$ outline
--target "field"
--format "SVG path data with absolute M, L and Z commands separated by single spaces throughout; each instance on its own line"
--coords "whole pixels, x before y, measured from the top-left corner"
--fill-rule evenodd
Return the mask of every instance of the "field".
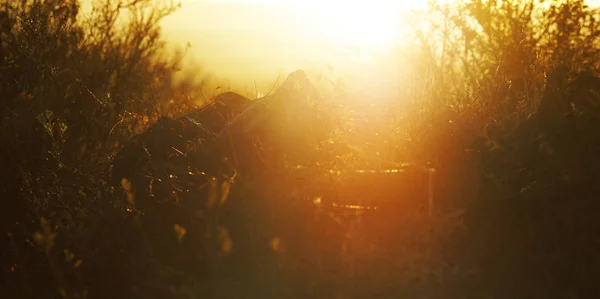
M 600 232 L 598 171 L 600 164 L 600 12 L 581 1 L 454 1 L 448 5 L 430 3 L 429 17 L 414 22 L 412 47 L 400 55 L 410 63 L 403 78 L 381 77 L 387 87 L 358 94 L 339 80 L 325 80 L 326 74 L 294 72 L 263 99 L 255 99 L 251 92 L 226 122 L 217 118 L 189 126 L 189 117 L 211 119 L 224 107 L 216 105 L 226 91 L 185 76 L 184 51 L 169 52 L 158 23 L 179 8 L 175 5 L 154 6 L 151 1 L 104 1 L 86 18 L 79 13 L 79 1 L 32 1 L 0 0 L 0 253 L 0 298 L 595 298 L 600 295 Z M 124 11 L 136 16 L 123 24 L 116 20 Z

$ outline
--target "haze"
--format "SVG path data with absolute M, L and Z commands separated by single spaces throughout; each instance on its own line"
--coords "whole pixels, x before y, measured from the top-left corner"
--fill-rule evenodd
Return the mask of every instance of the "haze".
M 215 76 L 247 86 L 256 81 L 266 86 L 273 83 L 277 77 L 301 68 L 315 73 L 333 66 L 338 71 L 348 71 L 359 66 L 364 70 L 366 64 L 375 62 L 369 58 L 390 53 L 392 47 L 397 43 L 402 25 L 402 13 L 406 13 L 410 7 L 424 6 L 424 1 L 417 1 L 417 6 L 408 1 L 358 1 L 354 2 L 328 1 L 322 3 L 318 1 L 276 1 L 258 0 L 214 1 L 184 1 L 181 9 L 163 21 L 163 26 L 166 38 L 180 46 L 189 42 L 191 46 L 188 56 L 204 70 Z
M 398 72 L 398 62 L 393 60 L 393 47 L 402 45 L 403 31 L 408 29 L 407 18 L 412 9 L 425 9 L 427 1 L 409 1 L 375 0 L 371 1 L 303 0 L 183 0 L 182 8 L 164 20 L 162 25 L 167 40 L 178 46 L 191 45 L 187 55 L 187 65 L 194 64 L 202 70 L 203 75 L 210 74 L 213 78 L 213 85 L 220 85 L 243 92 L 253 91 L 268 92 L 277 78 L 298 69 L 303 69 L 313 74 L 330 73 L 332 68 L 336 71 L 335 76 L 340 76 L 362 89 L 380 88 L 388 83 L 383 80 Z M 598 0 L 592 0 L 590 4 L 597 5 Z M 453 0 L 438 0 L 448 2 Z

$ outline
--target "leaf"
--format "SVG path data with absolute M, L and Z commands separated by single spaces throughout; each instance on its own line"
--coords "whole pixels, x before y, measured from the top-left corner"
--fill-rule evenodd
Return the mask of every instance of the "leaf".
M 184 238 L 187 233 L 187 229 L 184 227 L 178 224 L 175 224 L 174 226 L 174 230 L 176 234 L 178 241 L 181 242 L 183 238 Z
M 278 253 L 282 252 L 283 247 L 282 246 L 282 242 L 280 238 L 276 237 L 275 237 L 271 239 L 269 243 L 270 247 L 273 252 Z
M 209 185 L 210 191 L 209 189 L 209 194 L 207 202 L 207 207 L 212 208 L 216 204 L 217 196 L 217 183 L 215 178 L 214 177 L 209 179 L 210 180 L 207 184 L 208 185 Z M 203 185 L 198 188 L 203 188 L 206 184 L 204 185 Z
M 230 237 L 229 232 L 226 228 L 222 227 L 219 227 L 219 234 L 218 238 L 221 244 L 220 245 L 221 253 L 222 255 L 226 255 L 231 253 L 233 248 L 233 243 Z
M 35 242 L 38 246 L 42 246 L 43 244 L 44 239 L 41 233 L 37 232 L 35 232 L 33 236 Z
M 220 201 L 219 201 L 221 205 L 225 202 L 228 197 L 230 193 L 231 186 L 229 182 L 225 181 L 224 181 L 221 186 L 221 192 Z
M 132 184 L 130 180 L 126 178 L 122 178 L 121 183 L 121 184 L 123 188 L 126 192 L 131 192 L 132 190 Z

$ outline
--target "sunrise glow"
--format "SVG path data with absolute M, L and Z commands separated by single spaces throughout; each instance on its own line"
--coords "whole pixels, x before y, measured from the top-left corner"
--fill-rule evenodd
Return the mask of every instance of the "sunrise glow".
M 264 8 L 264 15 L 250 23 L 246 22 L 242 26 L 248 30 L 260 28 L 263 34 L 267 34 L 271 31 L 276 30 L 282 34 L 281 38 L 320 41 L 325 41 L 331 45 L 345 48 L 359 56 L 367 55 L 374 52 L 389 51 L 400 38 L 399 33 L 405 24 L 405 15 L 412 9 L 423 9 L 427 6 L 425 1 L 402 1 L 386 0 L 364 1 L 346 1 L 330 0 L 326 1 L 310 0 L 299 1 L 295 0 L 183 0 L 183 7 L 184 11 L 189 4 L 200 4 L 211 5 L 211 3 L 229 5 L 233 8 L 237 5 L 256 5 Z M 168 22 L 177 26 L 184 26 L 190 30 L 196 27 L 203 27 L 199 24 L 194 24 L 192 19 L 185 17 L 174 19 Z M 235 27 L 239 20 L 233 10 L 229 17 L 219 17 L 225 28 Z M 269 23 L 269 26 L 252 23 L 258 23 Z
M 339 76 L 342 72 L 347 80 L 354 80 L 347 74 L 356 74 L 361 85 L 370 84 L 368 79 L 375 72 L 380 74 L 388 72 L 389 56 L 407 40 L 405 32 L 410 31 L 408 18 L 412 9 L 423 10 L 427 7 L 426 1 L 406 1 L 376 0 L 372 1 L 302 0 L 182 0 L 182 8 L 164 20 L 162 24 L 167 40 L 182 45 L 188 42 L 193 46 L 187 55 L 208 73 L 235 81 L 237 85 L 232 87 L 243 90 L 253 89 L 256 81 L 261 92 L 268 92 L 275 78 L 298 69 L 319 72 L 333 66 Z M 219 84 L 229 84 L 229 80 L 222 80 Z
M 386 0 L 364 1 L 341 1 L 331 0 L 327 1 L 307 0 L 301 1 L 289 0 L 210 0 L 210 2 L 249 3 L 281 7 L 280 13 L 288 21 L 294 22 L 300 19 L 296 24 L 295 32 L 300 35 L 308 34 L 313 35 L 317 38 L 325 38 L 337 45 L 361 47 L 360 48 L 374 51 L 389 49 L 398 38 L 399 13 L 423 5 L 424 1 L 400 1 Z M 203 0 L 192 0 L 187 2 L 198 2 Z

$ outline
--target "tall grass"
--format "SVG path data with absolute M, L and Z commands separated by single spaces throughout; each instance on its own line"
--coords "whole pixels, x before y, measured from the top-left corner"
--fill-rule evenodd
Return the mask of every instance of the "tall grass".
M 540 2 L 536 1 L 459 1 L 451 5 L 431 4 L 428 16 L 415 21 L 413 51 L 402 54 L 411 62 L 397 95 L 372 108 L 350 103 L 342 85 L 327 89 L 314 111 L 324 129 L 314 155 L 296 155 L 305 164 L 318 165 L 304 172 L 266 169 L 277 175 L 255 189 L 211 179 L 200 192 L 157 198 L 142 209 L 108 181 L 114 153 L 132 136 L 143 131 L 164 115 L 178 116 L 194 108 L 203 86 L 178 77 L 184 51 L 169 54 L 160 33 L 159 21 L 177 9 L 177 5 L 154 6 L 154 1 L 98 1 L 90 16 L 81 15 L 79 1 L 28 1 L 6 0 L 0 3 L 0 232 L 0 295 L 17 298 L 109 298 L 195 298 L 200 297 L 347 298 L 378 297 L 447 298 L 588 296 L 598 295 L 594 279 L 598 273 L 595 237 L 599 224 L 595 216 L 598 134 L 598 55 L 598 11 L 585 6 L 583 1 Z M 343 193 L 385 202 L 377 211 L 330 209 L 324 200 Z M 398 178 L 371 177 L 352 181 L 351 170 L 391 166 L 404 167 Z M 193 165 L 193 171 L 202 172 L 202 165 Z M 290 156 L 283 164 L 296 165 Z

